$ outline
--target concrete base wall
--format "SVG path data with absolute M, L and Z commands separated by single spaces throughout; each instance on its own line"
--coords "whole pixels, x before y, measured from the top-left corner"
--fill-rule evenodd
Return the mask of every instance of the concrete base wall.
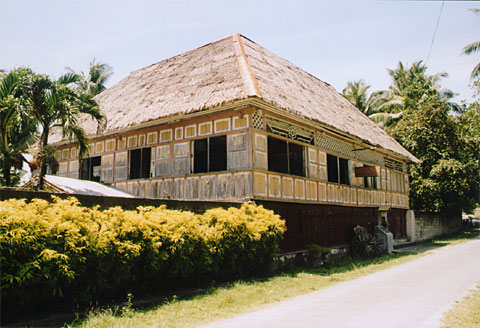
M 456 232 L 462 229 L 462 223 L 461 216 L 455 217 L 449 216 L 448 218 L 437 213 L 431 213 L 415 212 L 411 210 L 407 212 L 407 234 L 411 242 L 412 241 L 422 241 L 449 234 Z

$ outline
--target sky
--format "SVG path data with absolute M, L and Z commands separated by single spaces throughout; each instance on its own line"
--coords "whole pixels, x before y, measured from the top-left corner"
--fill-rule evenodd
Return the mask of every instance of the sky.
M 341 92 L 349 81 L 363 79 L 371 86 L 370 91 L 385 89 L 392 83 L 387 70 L 397 67 L 399 61 L 410 64 L 421 59 L 427 63 L 429 75 L 445 71 L 450 75 L 441 81 L 441 86 L 458 93 L 454 101 L 472 101 L 473 92 L 469 86 L 471 70 L 480 60 L 480 53 L 468 56 L 461 55 L 462 47 L 480 38 L 480 16 L 467 9 L 480 7 L 480 1 L 445 1 L 432 49 L 432 40 L 443 1 L 405 1 L 345 0 L 317 1 L 207 0 L 175 1 L 147 0 L 0 0 L 0 29 L 3 33 L 0 45 L 0 69 L 8 70 L 21 66 L 31 67 L 35 72 L 58 77 L 69 67 L 79 72 L 88 70 L 89 63 L 94 58 L 113 67 L 114 74 L 106 85 L 111 86 L 135 70 L 238 32 L 329 84 Z M 431 47 L 431 55 L 426 61 Z

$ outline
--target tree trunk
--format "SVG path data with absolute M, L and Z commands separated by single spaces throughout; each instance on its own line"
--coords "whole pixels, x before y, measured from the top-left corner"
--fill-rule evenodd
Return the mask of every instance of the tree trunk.
M 41 145 L 42 149 L 40 150 L 42 154 L 39 159 L 40 161 L 40 167 L 39 180 L 37 185 L 36 190 L 42 190 L 44 186 L 44 178 L 46 174 L 47 170 L 47 166 L 45 162 L 45 158 L 44 149 L 46 145 L 47 147 L 48 141 L 49 128 L 44 127 L 41 137 Z
M 2 169 L 3 173 L 3 179 L 4 177 L 6 187 L 10 187 L 11 185 L 11 173 L 10 171 L 11 169 L 12 168 L 7 165 Z

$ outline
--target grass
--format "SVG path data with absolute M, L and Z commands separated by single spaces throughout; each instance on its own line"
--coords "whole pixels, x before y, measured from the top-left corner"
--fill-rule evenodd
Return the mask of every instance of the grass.
M 370 260 L 356 260 L 348 259 L 330 268 L 306 269 L 287 272 L 270 278 L 241 281 L 219 287 L 212 288 L 202 293 L 189 298 L 181 299 L 176 298 L 154 308 L 126 313 L 117 315 L 111 310 L 101 311 L 91 315 L 84 321 L 79 323 L 79 327 L 162 327 L 192 327 L 228 317 L 261 309 L 279 301 L 334 285 L 340 282 L 350 280 L 410 261 L 416 255 L 404 253 Z
M 159 305 L 150 308 L 139 310 L 134 310 L 129 307 L 118 310 L 107 309 L 91 313 L 86 319 L 73 323 L 74 327 L 88 328 L 95 327 L 193 327 L 218 320 L 261 309 L 283 300 L 299 295 L 322 289 L 336 284 L 343 281 L 351 280 L 401 264 L 411 261 L 428 253 L 429 250 L 450 245 L 454 245 L 471 240 L 478 237 L 480 229 L 476 229 L 461 233 L 455 236 L 423 243 L 417 249 L 417 253 L 406 252 L 367 260 L 354 259 L 348 258 L 329 267 L 314 269 L 297 269 L 268 278 L 239 281 L 229 284 L 214 287 L 193 296 L 180 298 L 173 296 Z
M 469 295 L 465 297 L 461 300 L 456 302 L 452 309 L 450 310 L 444 315 L 442 328 L 469 328 L 480 327 L 480 283 L 475 290 L 471 291 Z
M 468 230 L 462 231 L 461 233 L 446 237 L 425 242 L 422 243 L 422 246 L 436 248 L 445 246 L 456 245 L 479 237 L 480 232 L 480 228 L 473 228 Z

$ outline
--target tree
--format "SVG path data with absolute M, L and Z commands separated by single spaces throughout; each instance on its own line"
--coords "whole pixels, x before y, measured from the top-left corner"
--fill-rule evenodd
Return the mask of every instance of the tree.
M 477 52 L 480 52 L 480 40 L 471 43 L 464 47 L 462 51 L 462 54 L 470 55 Z M 480 77 L 480 63 L 476 65 L 472 71 L 471 75 L 471 79 L 473 79 L 477 77 Z M 478 8 L 473 8 L 472 11 L 477 14 L 480 14 L 480 9 Z
M 79 154 L 81 158 L 88 150 L 88 140 L 84 131 L 78 124 L 78 119 L 81 114 L 85 114 L 95 119 L 99 122 L 99 127 L 103 127 L 105 122 L 105 118 L 91 94 L 83 91 L 79 86 L 82 78 L 77 74 L 70 72 L 62 76 L 57 80 L 52 80 L 49 76 L 31 73 L 25 81 L 23 86 L 25 95 L 28 99 L 28 106 L 30 111 L 41 126 L 41 130 L 39 142 L 40 149 L 38 161 L 40 167 L 39 182 L 37 188 L 42 190 L 47 167 L 48 157 L 49 153 L 47 148 L 49 135 L 52 129 L 56 127 L 62 130 L 62 136 L 76 139 L 79 145 Z
M 455 96 L 455 93 L 447 89 L 441 89 L 439 82 L 443 77 L 447 77 L 448 73 L 442 72 L 432 75 L 426 75 L 427 66 L 421 61 L 416 61 L 409 66 L 404 64 L 400 61 L 397 68 L 393 69 L 387 69 L 392 79 L 392 85 L 386 90 L 380 92 L 382 101 L 376 108 L 376 112 L 368 116 L 378 124 L 384 126 L 388 126 L 396 123 L 402 117 L 404 109 L 404 104 L 407 97 L 408 88 L 420 81 L 428 81 L 429 85 L 427 89 L 422 89 L 420 93 L 415 97 L 421 97 L 424 95 L 421 92 L 431 88 L 437 90 L 436 94 L 439 98 L 447 100 L 446 104 L 452 110 L 457 112 L 460 108 L 458 104 L 448 101 Z
M 478 161 L 472 160 L 472 154 L 468 154 L 471 149 L 465 150 L 465 141 L 461 136 L 459 132 L 465 129 L 452 113 L 447 100 L 441 97 L 440 93 L 434 82 L 429 76 L 419 76 L 404 87 L 403 116 L 396 124 L 389 127 L 388 132 L 413 154 L 423 162 L 417 165 L 411 165 L 409 170 L 411 185 L 410 198 L 414 209 L 423 211 L 436 212 L 441 212 L 445 214 L 459 214 L 462 210 L 469 211 L 475 202 L 475 193 L 478 187 L 478 176 L 479 170 Z M 478 148 L 474 156 L 478 156 Z
M 439 82 L 440 82 L 441 78 L 448 77 L 448 73 L 444 72 L 440 72 L 433 75 L 426 75 L 427 66 L 420 60 L 415 62 L 408 68 L 400 61 L 396 69 L 387 69 L 392 79 L 392 85 L 390 86 L 388 91 L 384 91 L 390 95 L 388 95 L 389 101 L 384 104 L 382 108 L 387 108 L 395 110 L 401 110 L 408 91 L 410 86 L 414 85 L 419 80 L 429 80 L 430 83 L 429 88 L 433 88 L 438 91 L 437 95 L 441 98 L 450 99 L 455 96 L 455 93 L 447 89 L 441 89 Z
M 23 162 L 27 162 L 23 154 L 34 140 L 34 136 L 36 131 L 36 126 L 32 118 L 29 117 L 25 109 L 25 102 L 19 84 L 23 76 L 29 72 L 24 69 L 17 69 L 5 74 L 0 75 L 0 171 L 0 185 L 14 186 L 18 183 L 20 178 L 19 171 L 23 166 Z
M 81 79 L 79 82 L 81 89 L 92 96 L 94 96 L 100 93 L 106 89 L 105 83 L 110 77 L 113 73 L 112 67 L 107 64 L 98 62 L 97 62 L 95 58 L 90 63 L 88 74 L 81 72 Z M 66 68 L 71 72 L 73 73 L 72 69 Z
M 346 88 L 344 88 L 342 92 L 344 97 L 348 100 L 361 111 L 368 116 L 376 113 L 385 100 L 385 95 L 383 91 L 379 91 L 371 93 L 368 97 L 367 92 L 370 87 L 363 79 L 356 81 L 349 81 Z
M 469 185 L 471 191 L 469 197 L 470 203 L 470 208 L 464 211 L 472 210 L 480 204 L 480 155 L 479 151 L 480 147 L 480 77 L 478 77 L 472 86 L 474 90 L 474 97 L 476 100 L 472 103 L 464 106 L 463 110 L 459 114 L 454 116 L 457 123 L 458 132 L 457 132 L 461 140 L 461 145 L 460 145 L 462 160 L 463 162 L 468 163 L 472 166 L 472 173 L 470 177 L 465 183 Z

